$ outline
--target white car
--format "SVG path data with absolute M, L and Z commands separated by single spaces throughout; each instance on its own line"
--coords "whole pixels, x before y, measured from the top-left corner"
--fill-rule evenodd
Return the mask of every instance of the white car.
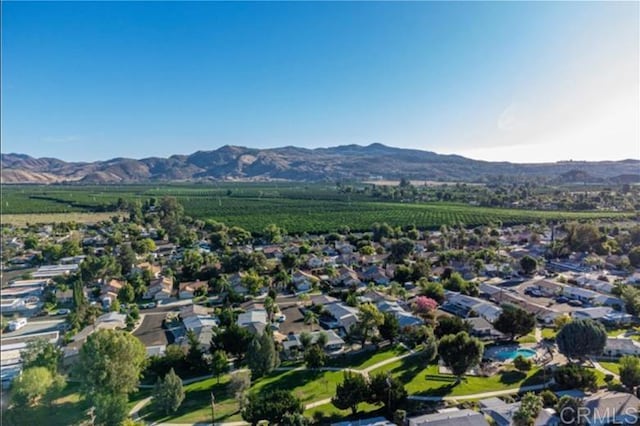
M 286 321 L 286 315 L 282 314 L 281 314 L 276 317 L 276 321 L 282 323 Z

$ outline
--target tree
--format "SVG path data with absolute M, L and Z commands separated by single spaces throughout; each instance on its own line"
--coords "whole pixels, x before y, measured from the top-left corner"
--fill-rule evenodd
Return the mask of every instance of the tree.
M 336 394 L 331 401 L 334 406 L 339 409 L 351 409 L 353 416 L 357 413 L 358 404 L 367 400 L 368 388 L 366 381 L 363 375 L 354 372 L 344 371 L 344 381 L 336 387 Z
M 581 414 L 580 410 L 583 404 L 580 399 L 579 399 L 566 395 L 559 399 L 556 407 L 556 411 L 560 420 L 560 424 L 566 426 L 580 426 L 585 424 L 584 414 Z
M 630 390 L 633 391 L 636 386 L 640 385 L 640 358 L 633 356 L 622 356 L 619 361 L 620 366 L 619 369 L 619 374 L 621 383 Z
M 394 343 L 400 332 L 400 327 L 398 318 L 391 312 L 383 312 L 384 322 L 378 327 L 380 334 L 382 338 L 388 340 L 392 343 Z
M 240 408 L 243 409 L 246 401 L 246 393 L 251 385 L 251 375 L 250 371 L 244 370 L 240 370 L 232 373 L 230 379 L 228 387 L 229 387 L 229 392 L 239 403 Z
M 531 392 L 527 392 L 521 400 L 520 406 L 514 414 L 513 418 L 515 426 L 533 426 L 534 422 L 543 406 L 541 397 Z
M 304 358 L 305 363 L 307 366 L 307 368 L 313 369 L 317 369 L 322 367 L 326 364 L 327 357 L 325 352 L 319 344 L 313 344 L 305 351 Z
M 532 367 L 532 360 L 528 359 L 521 355 L 519 355 L 513 360 L 513 364 L 516 369 L 523 372 L 529 371 Z
M 193 249 L 191 250 L 185 250 L 182 261 L 182 272 L 184 279 L 189 280 L 194 279 L 196 275 L 200 270 L 204 262 L 204 260 L 202 256 L 198 250 Z
M 37 339 L 27 343 L 26 348 L 20 352 L 23 370 L 24 370 L 34 367 L 44 367 L 54 375 L 58 372 L 58 368 L 62 359 L 62 351 L 55 345 L 43 339 Z
M 132 285 L 127 282 L 118 292 L 118 298 L 120 302 L 128 304 L 129 303 L 133 302 L 135 298 L 135 291 Z
M 257 378 L 261 377 L 269 373 L 279 364 L 279 360 L 271 334 L 265 330 L 260 336 L 256 335 L 252 340 L 247 351 L 247 360 L 248 366 L 252 373 L 252 377 Z
M 640 246 L 636 246 L 631 249 L 628 254 L 630 264 L 634 267 L 636 268 L 640 268 Z
M 167 415 L 172 412 L 177 411 L 185 397 L 185 393 L 183 388 L 182 381 L 172 368 L 163 379 L 158 378 L 153 394 L 154 398 L 154 403 L 156 407 Z
M 576 364 L 568 364 L 555 369 L 553 374 L 555 383 L 562 389 L 584 389 L 594 391 L 597 389 L 597 377 L 593 369 L 589 369 Z
M 433 299 L 429 298 L 425 296 L 419 296 L 415 299 L 414 308 L 414 312 L 419 316 L 425 320 L 433 315 L 433 312 L 438 308 L 438 303 Z
M 238 326 L 235 322 L 227 327 L 223 332 L 216 335 L 213 340 L 214 345 L 211 347 L 219 346 L 227 352 L 235 356 L 240 362 L 247 350 L 252 337 L 250 332 L 245 328 Z
M 274 224 L 268 224 L 263 230 L 263 235 L 265 239 L 268 243 L 278 243 L 282 242 L 282 238 L 286 233 L 286 231 Z
M 130 245 L 126 244 L 122 244 L 118 247 L 120 248 L 120 252 L 118 256 L 118 262 L 121 268 L 122 274 L 126 276 L 130 273 L 134 264 L 136 263 L 137 259 L 136 255 Z
M 93 402 L 95 409 L 95 424 L 107 426 L 120 426 L 127 416 L 128 412 L 127 405 L 127 398 L 126 394 L 120 393 L 107 393 L 106 392 L 96 394 L 93 398 Z
M 19 377 L 15 379 L 12 385 L 12 399 L 15 404 L 20 406 L 25 405 L 29 405 L 33 403 L 38 399 L 44 396 L 54 384 L 53 374 L 46 367 L 33 367 L 25 369 Z
M 194 331 L 189 329 L 186 334 L 189 346 L 185 359 L 189 367 L 193 371 L 200 371 L 205 369 L 205 362 L 203 358 L 203 351 L 200 343 Z
M 370 379 L 368 397 L 367 402 L 380 405 L 384 405 L 388 413 L 392 413 L 407 399 L 407 392 L 400 380 L 384 373 L 374 374 Z
M 455 335 L 445 335 L 440 341 L 438 347 L 438 352 L 443 362 L 452 372 L 457 378 L 456 384 L 460 383 L 461 379 L 469 369 L 479 364 L 484 350 L 482 342 L 478 339 L 470 336 L 465 332 L 461 332 Z
M 571 322 L 562 327 L 556 336 L 556 342 L 561 353 L 570 358 L 583 358 L 589 355 L 598 355 L 602 353 L 607 339 L 607 334 L 603 325 L 596 321 L 589 319 L 578 319 Z
M 146 348 L 135 336 L 123 331 L 102 329 L 90 335 L 80 350 L 76 376 L 80 380 L 83 393 L 90 398 L 99 393 L 116 394 L 122 393 L 126 395 L 137 390 L 142 369 L 145 364 L 146 354 Z
M 511 340 L 513 340 L 518 336 L 526 335 L 533 331 L 535 327 L 535 315 L 527 312 L 520 308 L 506 304 L 502 306 L 502 311 L 494 323 L 494 327 L 499 331 L 510 336 Z
M 362 345 L 365 344 L 371 332 L 372 332 L 379 326 L 383 324 L 384 320 L 382 313 L 380 313 L 377 307 L 373 304 L 365 303 L 360 306 L 358 314 L 358 322 L 360 329 L 362 333 Z
M 390 248 L 391 258 L 397 262 L 395 263 L 401 263 L 411 254 L 414 249 L 414 243 L 410 239 L 406 238 L 401 238 L 401 239 L 393 243 Z
M 229 367 L 229 361 L 224 351 L 220 350 L 215 350 L 212 354 L 210 365 L 211 370 L 218 383 L 220 382 L 220 376 L 228 371 Z
M 528 255 L 525 255 L 520 261 L 520 266 L 526 275 L 530 275 L 537 270 L 538 264 L 536 259 Z
M 304 317 L 304 323 L 310 326 L 310 329 L 313 329 L 313 325 L 317 325 L 319 321 L 318 316 L 315 312 L 309 309 L 308 308 L 305 312 Z
M 420 288 L 420 294 L 424 296 L 428 297 L 434 300 L 439 303 L 443 303 L 445 299 L 445 290 L 442 284 L 438 282 L 430 282 L 423 278 L 418 281 Z
M 469 333 L 471 332 L 472 328 L 471 324 L 457 316 L 447 316 L 443 315 L 438 318 L 438 323 L 434 331 L 436 337 L 441 338 L 445 335 L 456 334 L 463 331 Z
M 257 424 L 261 420 L 269 421 L 270 424 L 278 424 L 282 422 L 284 416 L 294 414 L 300 414 L 304 411 L 300 400 L 294 396 L 291 392 L 283 389 L 277 389 L 275 390 L 263 390 L 259 393 L 254 393 L 249 396 L 247 404 L 242 411 L 242 418 L 253 425 Z
M 563 314 L 558 316 L 554 319 L 554 324 L 555 326 L 558 330 L 568 323 L 571 322 L 571 317 L 567 314 Z
M 307 332 L 304 332 L 300 333 L 299 338 L 301 344 L 304 350 L 305 350 L 310 346 L 313 339 L 311 333 Z
M 640 315 L 640 290 L 632 286 L 628 285 L 624 285 L 621 289 L 620 294 L 621 299 L 625 304 L 625 308 L 628 313 L 632 315 Z

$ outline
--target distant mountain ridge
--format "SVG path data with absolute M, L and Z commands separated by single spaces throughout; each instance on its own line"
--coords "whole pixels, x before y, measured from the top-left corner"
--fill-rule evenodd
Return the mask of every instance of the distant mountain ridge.
M 190 155 L 173 155 L 167 158 L 153 157 L 141 159 L 118 158 L 93 162 L 67 162 L 53 158 L 36 158 L 23 154 L 0 154 L 1 164 L 0 179 L 3 184 L 34 183 L 124 183 L 174 181 L 229 180 L 265 181 L 272 180 L 317 181 L 386 179 L 408 178 L 418 180 L 465 181 L 483 181 L 501 176 L 517 178 L 543 176 L 561 181 L 618 182 L 640 182 L 640 160 L 589 162 L 576 161 L 534 164 L 522 164 L 473 160 L 457 155 L 443 155 L 428 151 L 390 147 L 377 143 L 368 146 L 352 145 L 310 149 L 291 146 L 269 149 L 259 149 L 227 145 L 211 151 L 198 151 Z

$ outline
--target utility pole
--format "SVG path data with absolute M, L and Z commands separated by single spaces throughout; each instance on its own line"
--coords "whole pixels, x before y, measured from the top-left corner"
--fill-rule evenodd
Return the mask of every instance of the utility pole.
M 211 392 L 211 407 L 212 421 L 212 425 L 215 425 L 215 398 L 213 392 Z

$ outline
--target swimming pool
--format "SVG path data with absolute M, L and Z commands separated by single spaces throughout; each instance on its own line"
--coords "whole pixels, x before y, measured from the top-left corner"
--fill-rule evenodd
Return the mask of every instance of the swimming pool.
M 497 351 L 493 354 L 492 358 L 502 361 L 510 360 L 515 358 L 520 355 L 526 358 L 530 358 L 535 356 L 537 352 L 535 350 L 526 348 L 506 348 Z

